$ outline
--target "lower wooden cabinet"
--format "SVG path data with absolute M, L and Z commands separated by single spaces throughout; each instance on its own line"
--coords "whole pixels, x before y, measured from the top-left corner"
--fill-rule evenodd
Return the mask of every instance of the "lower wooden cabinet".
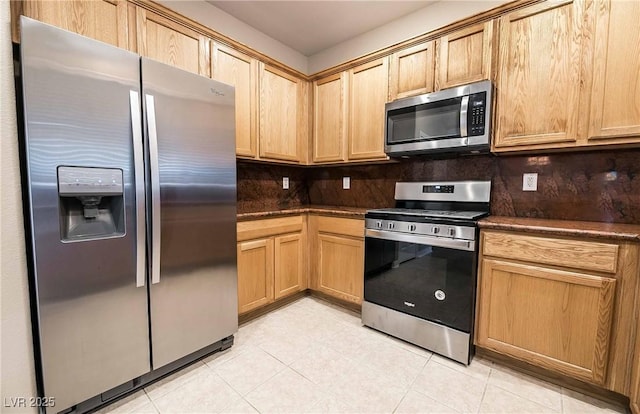
M 301 232 L 274 237 L 274 262 L 275 266 L 274 293 L 274 298 L 278 299 L 291 294 L 306 289 L 303 279 L 304 275 L 303 265 L 305 256 L 304 251 L 303 240 Z
M 484 259 L 482 263 L 481 308 L 477 339 L 478 344 L 492 349 L 580 379 L 602 385 L 605 380 L 615 292 L 615 279 L 490 259 Z
M 632 377 L 630 393 L 630 407 L 633 414 L 640 414 L 640 309 L 637 308 L 635 312 L 635 318 L 637 322 L 635 347 L 634 354 L 634 360 L 632 368 Z
M 238 279 L 238 310 L 240 314 L 260 307 L 272 302 L 274 298 L 273 283 L 274 267 L 273 238 L 267 238 L 240 242 L 237 247 Z
M 306 219 L 303 215 L 281 218 L 239 222 L 238 227 L 237 261 L 238 267 L 238 313 L 242 314 L 269 304 L 276 300 L 303 290 L 307 289 L 306 276 Z
M 479 269 L 475 343 L 479 346 L 543 368 L 629 396 L 631 377 L 629 362 L 634 344 L 631 332 L 635 331 L 634 302 L 638 276 L 638 245 L 611 240 L 559 237 L 492 230 L 482 230 Z
M 309 225 L 312 242 L 311 288 L 339 299 L 361 305 L 363 298 L 364 264 L 364 219 L 355 219 L 311 215 Z

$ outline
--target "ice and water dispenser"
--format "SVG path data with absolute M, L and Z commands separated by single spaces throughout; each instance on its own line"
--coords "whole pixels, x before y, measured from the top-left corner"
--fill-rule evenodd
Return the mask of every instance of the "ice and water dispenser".
M 123 175 L 121 169 L 59 166 L 58 171 L 58 189 L 60 212 L 60 229 L 62 241 L 73 241 L 117 237 L 125 234 L 124 218 Z

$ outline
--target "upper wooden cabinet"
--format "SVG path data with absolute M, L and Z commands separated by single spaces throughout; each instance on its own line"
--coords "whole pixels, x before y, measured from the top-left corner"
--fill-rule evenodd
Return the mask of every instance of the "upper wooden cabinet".
M 236 122 L 236 155 L 253 158 L 257 156 L 257 147 L 256 142 L 257 134 L 256 130 L 257 124 L 257 89 L 258 61 L 238 51 L 217 42 L 213 42 L 211 78 L 235 86 L 236 106 L 235 110 Z
M 496 87 L 496 102 L 497 120 L 494 135 L 494 149 L 498 151 L 510 147 L 535 148 L 539 146 L 548 147 L 563 147 L 575 145 L 577 137 L 580 108 L 579 96 L 581 79 L 580 74 L 582 43 L 582 23 L 584 16 L 584 4 L 581 0 L 569 1 L 549 1 L 511 13 L 500 18 L 499 68 Z
M 261 62 L 260 66 L 259 95 L 259 154 L 260 158 L 297 162 L 301 160 L 303 149 L 303 141 L 309 138 L 303 134 L 301 125 L 299 125 L 304 108 L 304 86 L 302 80 Z
M 391 55 L 390 59 L 389 76 L 389 100 L 392 101 L 400 98 L 432 92 L 434 84 L 434 42 L 430 41 L 425 43 L 404 49 Z
M 635 307 L 635 294 L 638 284 L 638 245 L 615 240 L 560 237 L 543 234 L 482 230 L 481 237 L 476 326 L 476 345 L 608 389 L 628 396 L 631 379 L 629 363 L 633 350 L 633 337 L 628 333 L 634 331 L 636 322 L 632 317 Z
M 349 84 L 350 88 L 349 101 L 349 130 L 348 159 L 353 160 L 376 159 L 385 159 L 384 144 L 385 105 L 388 95 L 388 56 L 356 67 L 349 71 Z
M 137 38 L 137 51 L 140 55 L 195 73 L 205 76 L 210 76 L 210 60 L 209 39 L 194 31 L 173 21 L 137 6 L 136 12 Z
M 496 21 L 492 20 L 481 24 L 474 25 L 441 37 L 436 42 L 436 54 L 437 58 L 436 67 L 435 89 L 438 90 L 487 79 L 492 79 L 492 66 L 494 59 L 494 36 Z
M 622 1 L 600 0 L 589 2 L 576 0 L 572 1 L 549 1 L 514 12 L 499 19 L 499 59 L 496 89 L 496 127 L 494 133 L 494 151 L 582 148 L 615 144 L 640 145 L 640 31 L 640 4 L 636 1 Z
M 135 22 L 128 22 L 127 2 L 123 0 L 110 1 L 106 0 L 87 0 L 65 1 L 37 0 L 17 2 L 17 0 L 11 2 L 13 7 L 22 6 L 22 10 L 14 10 L 34 19 L 107 43 L 126 49 L 129 45 L 128 23 L 134 26 Z M 18 24 L 16 14 L 14 24 Z
M 616 143 L 638 142 L 640 135 L 640 1 L 621 1 L 599 0 L 594 3 L 595 32 L 592 53 L 592 64 L 586 66 L 592 68 L 592 82 L 590 92 L 590 104 L 588 136 L 588 145 L 602 145 Z
M 343 72 L 318 80 L 314 81 L 314 115 L 313 138 L 313 163 L 345 161 L 348 125 L 348 106 L 347 73 Z

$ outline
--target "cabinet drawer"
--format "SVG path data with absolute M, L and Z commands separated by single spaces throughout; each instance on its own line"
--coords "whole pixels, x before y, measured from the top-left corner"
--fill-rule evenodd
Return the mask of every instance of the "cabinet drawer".
M 358 238 L 364 238 L 364 220 L 360 219 L 355 219 L 321 216 L 317 216 L 317 228 L 319 232 L 336 234 L 355 237 Z
M 548 264 L 579 269 L 604 272 L 613 274 L 617 272 L 618 245 L 604 243 L 519 235 L 496 232 L 483 232 L 483 255 L 531 262 Z
M 237 222 L 237 240 L 240 241 L 255 239 L 272 236 L 280 234 L 299 232 L 302 231 L 304 218 L 301 214 L 296 216 L 293 216 Z

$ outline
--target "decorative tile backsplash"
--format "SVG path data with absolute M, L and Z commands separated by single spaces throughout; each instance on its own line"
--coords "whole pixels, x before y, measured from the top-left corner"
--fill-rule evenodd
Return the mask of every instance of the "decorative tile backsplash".
M 354 166 L 292 167 L 240 162 L 238 166 L 238 185 L 239 211 L 245 212 L 294 207 L 307 204 L 376 208 L 393 206 L 394 186 L 396 181 L 492 180 L 491 210 L 493 215 L 611 222 L 640 224 L 640 149 L 561 153 L 538 155 L 513 155 L 509 156 L 479 155 L 437 159 L 419 157 L 383 164 Z M 538 192 L 522 192 L 523 173 L 538 173 Z M 292 186 L 290 190 L 282 190 L 282 174 L 290 174 Z M 351 177 L 351 190 L 342 190 L 342 180 L 345 175 Z

